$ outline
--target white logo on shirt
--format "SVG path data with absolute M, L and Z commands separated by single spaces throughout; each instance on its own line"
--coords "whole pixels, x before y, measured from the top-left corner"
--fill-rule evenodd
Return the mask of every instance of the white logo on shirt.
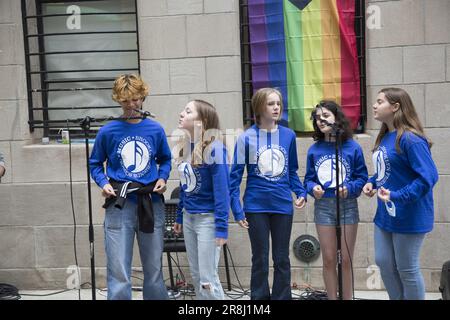
M 386 182 L 390 175 L 390 165 L 389 160 L 387 156 L 387 151 L 385 147 L 381 146 L 373 153 L 372 157 L 374 168 L 374 170 L 377 175 L 377 185 L 381 186 Z
M 317 161 L 316 166 L 316 170 L 318 178 L 320 183 L 324 189 L 332 188 L 336 188 L 336 160 L 334 155 L 327 155 L 322 157 Z M 339 159 L 339 185 L 342 186 L 343 182 L 345 182 L 350 171 L 350 167 L 345 159 Z
M 191 164 L 184 162 L 178 166 L 178 171 L 181 184 L 181 186 L 185 192 L 190 193 L 197 193 L 201 186 L 200 182 L 201 182 L 200 176 L 197 170 L 194 170 Z
M 266 145 L 258 150 L 257 159 L 257 174 L 269 180 L 273 181 L 278 180 L 285 174 L 287 170 L 286 151 L 281 146 L 275 145 L 271 145 L 269 149 Z
M 131 137 L 127 137 L 122 140 L 117 151 L 120 157 L 121 164 L 123 168 L 126 175 L 135 178 L 140 178 L 149 171 L 151 162 L 150 163 L 150 158 L 152 151 L 151 147 L 147 141 L 143 137 L 137 136 L 133 136 Z

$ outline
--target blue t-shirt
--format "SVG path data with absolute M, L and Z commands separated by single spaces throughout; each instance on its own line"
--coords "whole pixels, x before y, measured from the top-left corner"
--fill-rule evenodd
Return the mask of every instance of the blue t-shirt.
M 159 123 L 149 119 L 145 119 L 140 122 L 135 124 L 128 123 L 125 121 L 112 121 L 101 128 L 97 135 L 90 159 L 90 169 L 92 177 L 100 188 L 109 183 L 109 178 L 122 182 L 130 181 L 148 184 L 160 178 L 167 180 L 169 176 L 171 168 L 171 153 L 164 130 Z M 106 171 L 105 175 L 103 164 L 107 160 Z
M 383 187 L 390 190 L 390 199 L 394 202 L 396 209 L 396 217 L 389 215 L 384 202 L 378 198 L 378 206 L 374 221 L 377 226 L 389 232 L 408 233 L 424 233 L 432 230 L 434 221 L 434 209 L 432 189 L 438 180 L 438 173 L 431 154 L 427 141 L 423 138 L 411 132 L 405 132 L 400 139 L 400 145 L 401 153 L 397 153 L 395 146 L 397 131 L 386 133 L 381 141 L 380 145 L 373 154 L 373 161 L 376 174 L 368 180 L 377 188 Z
M 176 222 L 182 224 L 183 222 L 183 207 L 188 214 L 209 213 L 214 213 L 215 219 L 215 229 L 216 237 L 227 239 L 228 235 L 228 217 L 230 205 L 229 194 L 229 173 L 225 146 L 219 142 L 214 142 L 204 149 L 208 156 L 204 163 L 193 167 L 190 162 L 183 162 L 178 166 L 178 170 L 180 179 L 180 201 L 177 210 L 177 215 Z
M 306 172 L 304 182 L 305 187 L 308 193 L 314 197 L 313 188 L 317 185 L 321 185 L 325 192 L 323 198 L 334 198 L 336 189 L 336 169 L 335 142 L 328 142 L 320 140 L 313 144 L 308 150 L 307 159 Z M 339 152 L 339 185 L 347 187 L 348 193 L 348 198 L 357 198 L 360 194 L 364 185 L 368 179 L 368 174 L 362 150 L 359 144 L 352 139 L 348 139 L 343 142 Z
M 292 191 L 296 194 L 297 198 L 304 197 L 306 201 L 306 192 L 297 174 L 298 166 L 295 134 L 291 129 L 281 126 L 270 132 L 261 129 L 254 125 L 240 135 L 236 144 L 234 153 L 230 179 L 231 208 L 237 221 L 244 219 L 244 212 L 253 213 L 270 213 L 293 214 Z M 245 167 L 247 171 L 247 182 L 244 197 L 244 205 L 242 209 L 240 199 L 240 186 Z

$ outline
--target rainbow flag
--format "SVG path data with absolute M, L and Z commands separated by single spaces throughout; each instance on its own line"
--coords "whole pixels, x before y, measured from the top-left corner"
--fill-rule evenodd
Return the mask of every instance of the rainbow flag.
M 276 87 L 282 92 L 284 108 L 281 123 L 296 131 L 305 132 L 314 130 L 310 119 L 311 111 L 321 99 L 332 99 L 342 106 L 345 114 L 350 119 L 353 129 L 357 126 L 360 115 L 360 84 L 356 40 L 354 29 L 355 11 L 355 0 L 248 0 L 250 40 L 252 71 L 252 82 L 254 91 L 263 87 Z

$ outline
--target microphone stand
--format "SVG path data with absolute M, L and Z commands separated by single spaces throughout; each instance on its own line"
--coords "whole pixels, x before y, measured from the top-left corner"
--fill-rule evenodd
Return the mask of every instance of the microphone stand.
M 93 119 L 87 116 L 79 123 L 84 132 L 85 142 L 86 167 L 87 179 L 88 201 L 89 225 L 89 233 L 90 253 L 90 257 L 92 292 L 92 300 L 96 300 L 96 288 L 95 265 L 94 242 L 94 232 L 92 218 L 92 205 L 91 184 L 90 182 L 91 178 L 90 174 L 89 157 L 89 130 Z
M 340 130 L 335 123 L 329 125 L 332 129 L 332 134 L 330 135 L 335 137 L 335 145 L 336 177 L 336 226 L 337 248 L 337 260 L 338 282 L 338 299 L 341 300 L 343 299 L 343 290 L 342 267 L 342 262 L 341 239 L 341 235 L 340 210 L 340 200 L 339 189 L 340 183 L 339 179 L 340 175 L 339 154 L 340 134 Z
M 341 130 L 336 123 L 331 123 L 324 119 L 320 119 L 321 123 L 327 126 L 331 127 L 332 131 L 330 136 L 335 138 L 335 147 L 336 175 L 335 179 L 336 183 L 336 228 L 337 252 L 338 290 L 338 299 L 343 301 L 343 290 L 342 267 L 342 262 L 341 239 L 341 234 L 340 211 L 340 200 L 339 189 L 340 185 L 339 178 L 340 174 L 339 155 L 340 136 Z

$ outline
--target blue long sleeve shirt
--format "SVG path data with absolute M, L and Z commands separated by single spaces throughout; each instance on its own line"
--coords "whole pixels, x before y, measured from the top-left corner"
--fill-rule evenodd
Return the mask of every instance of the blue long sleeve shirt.
M 189 214 L 210 213 L 214 213 L 215 221 L 215 229 L 216 237 L 227 239 L 228 235 L 228 218 L 230 206 L 229 189 L 229 173 L 227 159 L 227 153 L 224 145 L 219 142 L 213 142 L 208 152 L 208 159 L 203 165 L 193 166 L 188 162 L 182 162 L 178 167 L 178 171 L 180 178 L 180 201 L 177 210 L 177 215 L 176 222 L 182 224 L 183 222 L 183 208 Z
M 307 191 L 314 198 L 313 189 L 316 185 L 320 185 L 325 192 L 323 198 L 334 198 L 336 189 L 336 169 L 335 142 L 318 141 L 309 148 L 307 156 L 306 174 L 305 175 L 304 184 Z M 339 185 L 347 187 L 348 193 L 348 198 L 357 198 L 360 194 L 364 185 L 368 179 L 368 173 L 362 150 L 359 144 L 352 139 L 348 139 L 342 143 L 339 156 Z
M 383 187 L 390 190 L 390 199 L 394 202 L 396 209 L 396 217 L 389 216 L 383 200 L 378 199 L 378 206 L 374 221 L 377 226 L 389 232 L 408 233 L 424 233 L 432 230 L 434 222 L 434 206 L 432 189 L 438 180 L 438 172 L 431 155 L 427 141 L 423 138 L 410 132 L 404 133 L 400 139 L 400 145 L 401 153 L 397 153 L 395 147 L 396 131 L 385 134 L 378 148 L 373 154 L 373 161 L 376 174 L 368 180 L 377 188 Z
M 145 119 L 140 122 L 135 124 L 128 123 L 124 121 L 112 121 L 101 128 L 98 133 L 95 142 L 91 155 L 89 163 L 92 178 L 100 188 L 109 183 L 110 178 L 121 182 L 130 181 L 148 184 L 160 178 L 167 180 L 169 176 L 171 168 L 171 153 L 164 130 L 159 123 L 149 119 Z M 103 166 L 106 160 L 106 174 Z
M 292 191 L 298 198 L 302 197 L 306 198 L 306 192 L 297 174 L 298 168 L 296 141 L 295 133 L 291 129 L 281 126 L 270 132 L 260 129 L 255 124 L 238 138 L 235 148 L 230 176 L 230 184 L 231 206 L 236 221 L 244 219 L 244 212 L 255 213 L 270 213 L 293 214 Z M 240 199 L 240 186 L 245 168 L 247 172 L 247 180 L 243 208 Z

